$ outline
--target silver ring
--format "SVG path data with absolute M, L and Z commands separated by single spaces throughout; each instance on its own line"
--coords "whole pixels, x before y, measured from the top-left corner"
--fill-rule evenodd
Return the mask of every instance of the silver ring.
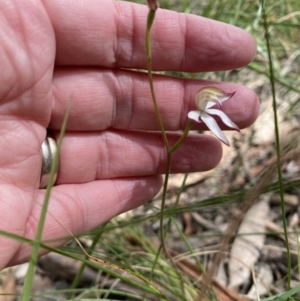
M 54 164 L 54 160 L 57 152 L 57 147 L 56 143 L 54 139 L 50 137 L 46 137 L 46 138 L 41 147 L 42 159 L 42 166 L 40 184 L 39 188 L 46 188 L 49 181 L 51 169 L 53 164 Z M 57 175 L 58 167 L 55 172 L 53 183 L 55 183 L 55 182 Z

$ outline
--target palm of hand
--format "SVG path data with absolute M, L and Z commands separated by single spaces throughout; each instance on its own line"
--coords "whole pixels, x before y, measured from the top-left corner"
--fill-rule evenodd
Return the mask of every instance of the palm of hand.
M 18 15 L 16 10 L 12 13 L 1 10 L 3 14 L 7 13 L 6 22 L 2 22 L 2 32 L 6 34 L 0 57 L 0 65 L 2 66 L 0 96 L 1 102 L 0 111 L 2 116 L 0 122 L 1 133 L 0 137 L 1 151 L 1 159 L 0 163 L 1 169 L 0 181 L 1 193 L 0 205 L 1 209 L 1 229 L 9 230 L 20 235 L 28 234 L 35 230 L 31 227 L 36 225 L 36 216 L 29 215 L 36 204 L 37 194 L 40 179 L 41 161 L 40 147 L 46 136 L 46 129 L 50 121 L 52 106 L 52 78 L 55 55 L 55 36 L 48 18 L 41 6 L 37 6 L 34 16 L 28 10 Z M 0 266 L 9 261 L 19 248 L 19 242 L 0 237 L 0 249 L 3 248 Z
M 0 38 L 2 42 L 0 57 L 1 72 L 0 77 L 0 143 L 1 147 L 0 166 L 0 229 L 33 238 L 34 236 L 45 191 L 38 189 L 41 169 L 41 158 L 40 147 L 46 136 L 46 129 L 50 127 L 56 137 L 67 107 L 71 101 L 71 111 L 60 159 L 60 168 L 57 183 L 52 192 L 44 234 L 45 239 L 57 238 L 68 234 L 55 220 L 63 221 L 66 228 L 77 233 L 93 228 L 117 214 L 137 206 L 151 198 L 159 190 L 161 183 L 160 173 L 164 172 L 165 154 L 160 134 L 135 132 L 130 130 L 158 131 L 146 75 L 117 68 L 145 68 L 144 33 L 147 8 L 123 2 L 114 2 L 110 0 L 82 2 L 75 3 L 34 0 L 28 1 L 14 0 L 9 4 L 1 2 L 0 11 L 5 18 L 0 19 Z M 162 11 L 158 18 L 156 36 L 158 48 L 154 58 L 160 55 L 160 59 L 153 63 L 156 70 L 180 70 L 188 72 L 234 68 L 244 65 L 252 59 L 255 48 L 255 44 L 250 36 L 232 26 L 232 39 L 224 36 L 224 41 L 197 41 L 197 27 L 210 23 L 206 30 L 222 28 L 219 24 L 192 16 L 180 16 L 187 21 L 180 23 L 176 13 Z M 164 100 L 160 104 L 165 126 L 168 131 L 183 129 L 186 122 L 186 114 L 194 104 L 193 96 L 204 82 L 155 77 L 158 98 Z M 219 162 L 222 152 L 219 142 L 213 138 L 198 135 L 190 138 L 174 155 L 171 172 L 189 172 L 213 168 Z M 257 98 L 252 92 L 238 85 L 224 84 L 224 89 L 235 90 L 244 98 L 235 105 L 226 104 L 225 108 L 239 126 L 246 127 L 254 121 L 258 112 Z M 18 242 L 0 236 L 0 267 L 26 260 L 31 250 Z M 175 26 L 170 26 L 171 33 L 166 35 L 160 30 L 166 19 L 171 20 Z M 205 52 L 200 55 L 203 44 L 216 53 L 208 59 Z M 185 43 L 178 44 L 172 38 L 181 34 Z M 190 24 L 189 30 L 182 34 L 181 24 Z M 241 45 L 240 53 L 234 53 L 235 43 Z M 179 135 L 171 134 L 170 141 L 176 141 Z M 220 51 L 219 44 L 226 45 Z

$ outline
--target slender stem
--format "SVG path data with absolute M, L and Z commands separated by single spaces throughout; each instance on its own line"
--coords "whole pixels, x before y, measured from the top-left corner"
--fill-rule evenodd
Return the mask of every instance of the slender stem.
M 165 235 L 163 229 L 163 221 L 165 205 L 168 181 L 170 173 L 171 161 L 171 159 L 172 153 L 180 147 L 186 138 L 188 134 L 192 127 L 193 127 L 194 123 L 193 121 L 190 121 L 179 140 L 167 151 L 167 161 L 165 177 L 162 196 L 162 201 L 161 208 L 162 206 L 160 217 L 160 235 L 161 239 L 162 249 L 166 252 L 165 244 L 164 243 L 164 239 Z
M 57 143 L 57 151 L 55 155 L 51 169 L 48 183 L 44 198 L 43 204 L 40 215 L 37 229 L 35 235 L 35 237 L 32 243 L 32 249 L 30 258 L 29 267 L 26 275 L 22 293 L 20 301 L 25 301 L 29 300 L 33 283 L 33 279 L 39 252 L 42 242 L 42 236 L 43 232 L 51 193 L 54 182 L 54 178 L 58 167 L 58 163 L 61 146 L 63 137 L 65 132 L 69 114 L 70 106 L 69 106 L 65 115 L 59 137 Z
M 276 145 L 277 161 L 277 166 L 278 180 L 280 196 L 281 209 L 283 225 L 287 254 L 287 266 L 288 270 L 287 275 L 287 285 L 289 291 L 291 287 L 291 257 L 289 243 L 289 239 L 288 235 L 286 218 L 284 198 L 284 191 L 282 174 L 281 167 L 281 158 L 280 143 L 278 123 L 277 110 L 276 98 L 275 83 L 275 79 L 272 61 L 271 48 L 270 44 L 268 28 L 267 17 L 265 9 L 265 1 L 263 0 L 262 3 L 263 22 L 265 30 L 265 36 L 267 48 L 269 63 L 270 80 L 272 95 L 273 110 L 274 114 L 275 134 Z
M 171 152 L 168 152 L 167 155 L 167 162 L 165 178 L 163 188 L 162 201 L 161 205 L 160 224 L 160 233 L 162 249 L 166 252 L 166 250 L 164 240 L 165 235 L 164 234 L 163 220 L 164 216 L 165 203 L 167 190 L 169 175 L 170 175 L 171 157 Z
M 160 237 L 161 242 L 156 254 L 151 270 L 150 275 L 150 281 L 151 281 L 153 276 L 155 267 L 158 261 L 158 260 L 161 250 L 168 254 L 166 250 L 164 239 L 164 234 L 163 223 L 165 204 L 168 181 L 170 171 L 171 158 L 171 154 L 168 150 L 167 152 L 167 163 L 165 176 L 163 188 L 162 199 L 160 217 L 160 227 L 159 231 Z
M 163 138 L 169 160 L 170 160 L 169 149 L 169 145 L 167 137 L 164 128 L 161 116 L 158 107 L 154 90 L 152 71 L 151 43 L 151 29 L 155 16 L 155 10 L 149 9 L 147 20 L 146 33 L 146 42 L 145 40 L 146 45 L 147 65 L 148 77 L 151 93 L 152 98 L 157 118 Z M 160 223 L 160 234 L 163 234 L 162 222 L 162 218 L 164 213 L 164 206 L 166 193 L 165 193 L 168 182 L 167 180 L 168 176 L 166 172 L 166 178 L 164 182 L 164 188 L 163 190 L 162 205 Z M 153 276 L 155 267 L 157 263 L 162 247 L 164 247 L 164 243 L 161 243 L 157 251 L 151 270 L 149 279 L 151 280 Z M 161 235 L 161 241 L 164 239 Z
M 172 153 L 180 147 L 186 138 L 189 132 L 192 128 L 194 124 L 194 122 L 192 121 L 190 121 L 183 133 L 179 140 L 169 149 L 169 152 Z
M 165 178 L 163 187 L 162 200 L 161 208 L 160 221 L 160 231 L 161 243 L 161 247 L 166 253 L 166 250 L 164 240 L 165 235 L 164 233 L 163 226 L 163 222 L 165 206 L 165 202 L 166 198 L 168 181 L 170 173 L 171 161 L 171 159 L 172 153 L 180 147 L 186 138 L 188 134 L 192 127 L 193 127 L 194 123 L 193 121 L 190 121 L 179 140 L 170 148 L 167 151 L 167 163 L 166 167 Z
M 172 262 L 172 258 L 169 254 L 166 249 L 164 240 L 165 236 L 163 224 L 164 218 L 165 204 L 167 191 L 168 181 L 170 173 L 171 161 L 172 153 L 180 147 L 186 138 L 190 129 L 192 128 L 194 123 L 190 122 L 177 142 L 170 148 L 169 144 L 157 103 L 154 89 L 152 71 L 151 43 L 151 29 L 155 16 L 155 10 L 150 9 L 148 15 L 147 21 L 146 36 L 146 46 L 147 62 L 148 76 L 152 98 L 157 118 L 163 138 L 167 154 L 167 159 L 165 177 L 163 188 L 163 192 L 162 199 L 160 217 L 160 235 L 161 243 L 157 251 L 152 267 L 150 275 L 150 280 L 152 279 L 154 272 L 155 267 L 158 261 L 161 250 L 163 250 L 165 254 L 169 256 Z M 181 279 L 182 287 L 183 289 L 183 282 L 180 273 L 178 272 L 179 279 Z
M 147 63 L 148 75 L 151 93 L 155 110 L 158 121 L 163 138 L 165 146 L 166 146 L 167 150 L 169 150 L 169 145 L 165 130 L 163 124 L 161 116 L 158 107 L 154 90 L 152 71 L 152 67 L 151 46 L 151 36 L 150 38 L 151 29 L 155 16 L 155 10 L 149 10 L 147 21 L 146 36 L 146 45 Z
M 67 295 L 67 300 L 73 299 L 74 291 L 76 289 L 81 278 L 83 274 L 85 267 L 87 266 L 85 262 L 82 262 L 81 266 L 74 279 L 73 280 L 73 281 L 70 288 L 71 289 L 69 293 Z M 87 249 L 87 254 L 91 255 L 96 247 L 104 231 L 107 224 L 106 222 L 105 225 L 104 223 L 96 234 L 93 240 L 92 244 L 88 250 Z M 89 258 L 86 254 L 85 259 L 88 260 L 89 260 Z
M 172 208 L 170 209 L 169 220 L 166 228 L 166 232 L 168 232 L 170 228 L 172 220 L 172 215 L 173 217 L 176 213 L 176 209 L 178 205 L 180 198 L 180 197 L 183 192 L 185 188 L 186 182 L 189 174 L 187 172 L 184 177 L 183 181 L 179 190 L 177 194 L 176 199 L 174 203 L 173 205 L 172 203 Z M 300 276 L 300 273 L 299 274 Z
M 147 63 L 148 77 L 151 93 L 152 98 L 157 118 L 163 138 L 167 153 L 167 168 L 166 177 L 164 183 L 161 211 L 160 222 L 160 227 L 161 243 L 157 251 L 152 267 L 150 274 L 150 282 L 153 276 L 154 270 L 156 265 L 162 248 L 165 250 L 165 247 L 163 239 L 163 229 L 162 225 L 163 223 L 164 207 L 167 187 L 169 174 L 168 170 L 170 166 L 171 155 L 169 152 L 169 145 L 165 130 L 163 124 L 162 119 L 158 107 L 155 94 L 153 82 L 152 69 L 151 45 L 151 29 L 155 16 L 155 10 L 149 9 L 147 20 L 146 35 L 146 47 Z

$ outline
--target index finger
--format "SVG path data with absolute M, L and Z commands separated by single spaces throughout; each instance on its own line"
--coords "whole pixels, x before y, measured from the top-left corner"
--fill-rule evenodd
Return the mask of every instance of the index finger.
M 122 1 L 102 0 L 84 0 L 78 1 L 60 0 L 44 1 L 55 32 L 57 49 L 56 63 L 60 65 L 82 65 L 99 66 L 111 68 L 146 68 L 145 39 L 146 20 L 148 10 L 146 6 Z M 153 70 L 161 70 L 193 72 L 223 70 L 238 68 L 250 62 L 254 57 L 256 50 L 256 44 L 251 35 L 241 29 L 230 25 L 193 15 L 158 9 L 154 23 L 152 33 Z

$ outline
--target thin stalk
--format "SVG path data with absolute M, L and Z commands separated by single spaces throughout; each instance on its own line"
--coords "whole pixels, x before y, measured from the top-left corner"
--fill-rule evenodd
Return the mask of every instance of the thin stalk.
M 170 148 L 167 151 L 167 163 L 166 167 L 165 178 L 163 187 L 162 200 L 160 216 L 160 233 L 161 243 L 158 249 L 152 268 L 150 277 L 152 277 L 154 269 L 158 260 L 159 255 L 162 249 L 165 253 L 167 253 L 164 241 L 165 236 L 164 231 L 163 223 L 165 210 L 165 202 L 166 198 L 168 181 L 170 173 L 171 161 L 172 153 L 178 149 L 182 144 L 183 143 L 194 124 L 192 121 L 190 121 L 179 140 Z
M 79 281 L 81 278 L 83 273 L 86 266 L 86 262 L 82 262 L 81 266 L 72 283 L 70 289 L 71 287 L 71 289 L 67 296 L 67 300 L 72 299 L 73 297 L 74 292 L 72 291 L 76 288 L 77 288 Z M 95 248 L 98 242 L 102 235 L 107 224 L 106 222 L 105 225 L 104 223 L 96 234 L 90 247 L 87 251 L 88 254 L 91 255 Z M 88 260 L 89 260 L 89 258 L 86 254 L 85 259 Z
M 181 146 L 186 138 L 189 132 L 192 128 L 194 124 L 194 122 L 192 121 L 190 121 L 183 133 L 179 140 L 169 149 L 170 154 L 171 154 Z
M 171 159 L 171 155 L 169 152 L 169 144 L 163 124 L 160 112 L 158 107 L 154 89 L 152 71 L 152 66 L 151 43 L 151 30 L 155 16 L 156 10 L 149 9 L 147 20 L 146 33 L 146 42 L 145 40 L 146 47 L 147 63 L 148 77 L 151 93 L 152 98 L 157 118 L 160 128 L 166 149 L 167 153 L 167 163 L 166 174 L 164 182 L 162 201 L 162 206 L 160 217 L 160 231 L 161 243 L 157 251 L 152 267 L 149 279 L 151 280 L 153 276 L 155 267 L 156 266 L 162 247 L 165 251 L 165 247 L 163 239 L 163 223 L 164 207 L 165 203 L 166 193 L 168 182 L 170 165 Z
M 171 211 L 170 215 L 166 229 L 166 232 L 168 232 L 170 228 L 171 224 L 171 223 L 173 219 L 172 217 L 176 214 L 176 209 L 178 205 L 180 198 L 181 195 L 185 187 L 187 179 L 189 174 L 185 174 L 184 178 L 178 193 L 175 201 L 170 210 Z
M 278 83 L 287 88 L 298 93 L 300 93 L 300 89 L 294 84 L 283 78 L 277 77 L 273 73 L 273 80 Z M 254 62 L 252 62 L 246 67 L 248 68 L 264 75 L 270 78 L 270 74 L 261 67 L 261 66 Z M 291 78 L 290 81 L 292 80 Z
M 297 251 L 298 265 L 297 263 L 298 271 L 298 278 L 300 275 L 300 249 L 299 234 L 299 229 L 297 226 L 296 231 L 296 235 L 297 241 L 296 239 L 297 245 Z
M 163 187 L 162 200 L 160 215 L 160 227 L 159 231 L 161 242 L 156 254 L 151 270 L 150 275 L 150 280 L 152 279 L 154 272 L 155 267 L 157 263 L 161 250 L 163 250 L 167 254 L 164 239 L 164 233 L 163 224 L 164 212 L 166 196 L 167 189 L 169 176 L 170 172 L 171 158 L 171 153 L 167 152 L 167 162 L 165 178 Z
M 162 202 L 161 206 L 160 223 L 160 230 L 161 246 L 162 250 L 166 252 L 166 249 L 164 239 L 165 235 L 164 234 L 163 220 L 164 216 L 164 212 L 166 196 L 167 191 L 168 181 L 170 173 L 171 159 L 171 154 L 169 151 L 167 154 L 167 162 L 165 178 L 163 187 Z
M 152 66 L 151 45 L 151 29 L 155 16 L 155 10 L 149 10 L 147 21 L 146 36 L 146 47 L 147 61 L 147 65 L 148 75 L 151 93 L 155 111 L 163 138 L 165 145 L 167 150 L 169 150 L 169 145 L 165 130 L 163 124 L 161 116 L 158 107 L 155 94 L 153 82 L 152 70 Z
M 70 108 L 68 108 L 64 118 L 62 126 L 57 145 L 57 152 L 54 159 L 53 165 L 51 166 L 51 170 L 42 208 L 35 237 L 32 245 L 32 249 L 30 258 L 29 265 L 24 284 L 21 299 L 21 301 L 25 301 L 30 300 L 31 291 L 33 283 L 34 275 L 35 273 L 36 263 L 38 259 L 39 250 L 41 247 L 41 243 L 42 235 L 46 218 L 47 211 L 49 203 L 51 191 L 54 183 L 54 177 L 57 170 L 58 163 L 60 151 L 61 146 L 63 137 L 65 132 Z
M 262 7 L 263 23 L 265 31 L 265 36 L 268 55 L 269 62 L 270 84 L 271 84 L 272 98 L 274 116 L 275 130 L 276 149 L 277 159 L 277 163 L 278 181 L 280 197 L 281 208 L 284 234 L 287 252 L 287 266 L 288 270 L 287 275 L 287 286 L 289 291 L 291 287 L 291 258 L 288 235 L 286 217 L 284 199 L 284 189 L 281 166 L 281 158 L 280 143 L 278 122 L 277 111 L 276 95 L 275 86 L 275 79 L 272 61 L 271 49 L 268 29 L 267 16 L 265 8 L 265 0 L 262 0 Z
M 160 217 L 160 233 L 161 243 L 157 251 L 152 267 L 150 275 L 150 282 L 153 276 L 155 267 L 157 263 L 161 250 L 170 258 L 171 262 L 173 262 L 172 257 L 168 253 L 166 249 L 164 240 L 165 236 L 163 224 L 164 217 L 164 213 L 168 181 L 170 173 L 171 161 L 172 153 L 180 147 L 187 136 L 189 131 L 193 127 L 193 122 L 190 122 L 177 142 L 170 148 L 169 144 L 157 103 L 154 89 L 152 71 L 151 41 L 151 29 L 153 22 L 155 18 L 155 14 L 156 10 L 152 9 L 149 9 L 147 20 L 146 35 L 146 44 L 147 64 L 148 76 L 151 93 L 155 111 L 162 135 L 166 150 L 167 155 L 167 159 L 165 177 L 163 188 L 163 192 L 162 199 Z M 176 270 L 177 275 L 181 281 L 182 287 L 182 291 L 184 288 L 182 278 L 178 271 Z
M 186 237 L 184 233 L 183 233 L 176 220 L 173 220 L 173 221 L 175 224 L 177 230 L 188 249 L 190 253 L 191 254 L 193 259 L 195 260 L 196 264 L 199 268 L 203 275 L 204 275 L 205 271 L 199 259 L 198 260 L 198 256 L 196 256 L 192 246 L 191 245 L 189 241 Z M 172 220 L 172 217 L 171 218 Z
M 155 258 L 152 265 L 150 274 L 149 278 L 151 282 L 154 272 L 161 250 L 163 250 L 167 255 L 164 239 L 164 233 L 163 224 L 164 212 L 166 196 L 167 189 L 169 176 L 170 172 L 171 156 L 171 152 L 170 154 L 168 150 L 167 155 L 167 162 L 165 178 L 163 187 L 162 200 L 160 216 L 160 227 L 159 231 L 160 237 L 161 240 L 160 245 L 156 253 Z
M 163 221 L 165 205 L 165 202 L 167 190 L 167 186 L 170 173 L 171 159 L 172 153 L 178 149 L 182 144 L 183 143 L 192 127 L 193 127 L 194 123 L 193 121 L 190 121 L 179 140 L 168 150 L 167 155 L 167 164 L 166 168 L 165 179 L 163 188 L 162 201 L 162 207 L 160 217 L 160 236 L 162 240 L 162 248 L 165 252 L 165 246 L 164 241 L 165 235 L 163 232 Z

